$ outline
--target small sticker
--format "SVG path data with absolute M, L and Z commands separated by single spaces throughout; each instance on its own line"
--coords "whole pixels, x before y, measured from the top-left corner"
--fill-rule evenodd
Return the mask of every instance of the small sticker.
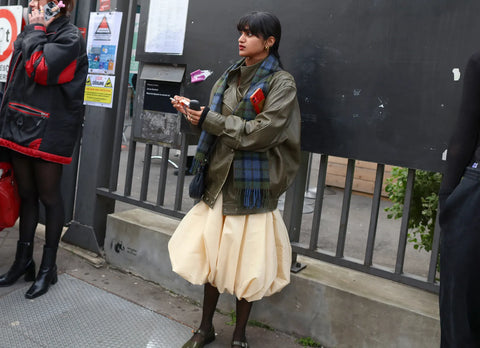
M 210 70 L 201 70 L 199 69 L 190 73 L 192 83 L 200 82 L 205 80 L 214 72 Z
M 460 69 L 458 68 L 454 68 L 453 70 L 452 68 L 453 77 L 454 81 L 459 81 L 461 77 Z
M 442 160 L 445 161 L 447 160 L 447 154 L 448 150 L 446 149 L 442 154 Z

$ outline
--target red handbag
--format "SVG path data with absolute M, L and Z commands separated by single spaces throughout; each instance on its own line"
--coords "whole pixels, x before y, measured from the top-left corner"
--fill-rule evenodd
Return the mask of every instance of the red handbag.
M 20 203 L 20 198 L 18 192 L 17 185 L 13 173 L 13 169 L 10 162 L 0 162 L 0 230 L 14 225 L 19 215 Z

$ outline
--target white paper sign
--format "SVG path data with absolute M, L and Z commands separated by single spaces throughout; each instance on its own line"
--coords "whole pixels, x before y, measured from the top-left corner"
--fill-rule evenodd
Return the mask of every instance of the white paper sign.
M 146 36 L 145 52 L 178 55 L 182 55 L 183 53 L 187 16 L 189 0 L 156 0 L 150 2 L 149 12 Z

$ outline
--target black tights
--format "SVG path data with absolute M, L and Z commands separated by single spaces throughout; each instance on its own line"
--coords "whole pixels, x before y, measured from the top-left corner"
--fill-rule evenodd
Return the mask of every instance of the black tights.
M 57 249 L 63 227 L 65 215 L 63 201 L 61 194 L 60 183 L 63 166 L 57 163 L 49 162 L 39 159 L 22 155 L 18 153 L 12 152 L 12 161 L 15 177 L 17 181 L 19 193 L 21 199 L 20 216 L 19 241 L 24 242 L 33 243 L 35 232 L 39 218 L 39 200 L 42 202 L 45 208 L 46 221 L 45 246 Z
M 204 287 L 204 300 L 203 305 L 202 320 L 199 328 L 206 332 L 210 331 L 219 296 L 218 289 L 207 282 Z M 249 302 L 244 299 L 240 300 L 236 299 L 236 324 L 233 335 L 233 340 L 240 341 L 244 341 L 246 334 L 246 328 L 253 302 Z M 200 335 L 195 335 L 198 337 L 194 337 L 194 340 L 199 341 L 203 339 Z

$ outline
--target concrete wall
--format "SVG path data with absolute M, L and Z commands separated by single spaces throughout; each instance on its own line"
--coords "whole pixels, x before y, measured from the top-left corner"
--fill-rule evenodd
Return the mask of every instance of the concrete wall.
M 329 347 L 438 347 L 440 339 L 438 300 L 436 295 L 400 284 L 351 270 L 318 261 L 300 257 L 299 261 L 307 265 L 306 269 L 297 274 L 292 274 L 292 282 L 280 293 L 264 299 L 254 305 L 251 318 L 262 322 L 276 329 L 303 337 L 311 337 Z M 157 283 L 168 289 L 201 302 L 203 295 L 203 287 L 193 286 L 172 272 L 167 249 L 167 244 L 179 221 L 175 219 L 139 209 L 108 215 L 105 245 L 106 260 L 112 265 L 130 272 Z M 234 298 L 230 295 L 220 296 L 219 308 L 225 311 L 234 310 Z

